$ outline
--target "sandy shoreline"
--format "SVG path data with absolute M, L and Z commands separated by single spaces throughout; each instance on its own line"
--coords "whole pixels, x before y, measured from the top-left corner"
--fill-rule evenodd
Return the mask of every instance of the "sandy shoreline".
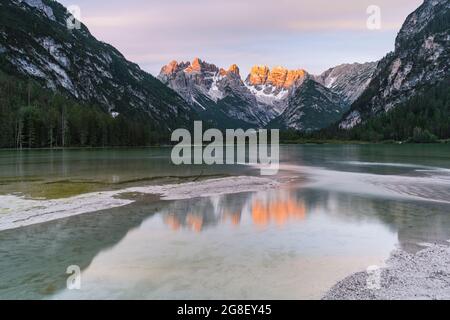
M 62 199 L 50 200 L 33 200 L 13 195 L 0 196 L 0 231 L 17 228 L 64 218 L 77 215 L 129 205 L 135 201 L 121 196 L 125 194 L 135 193 L 160 195 L 162 200 L 177 200 L 202 197 L 207 197 L 225 194 L 262 191 L 277 187 L 279 183 L 273 179 L 247 176 L 225 178 L 178 184 L 161 185 L 142 187 L 134 187 L 113 191 L 87 193 L 82 195 Z
M 367 272 L 360 272 L 350 276 L 338 283 L 324 296 L 323 300 L 445 300 L 450 299 L 450 246 L 430 245 L 426 248 L 413 255 L 402 250 L 395 250 L 386 263 L 386 267 L 381 269 L 378 285 L 369 289 L 373 284 L 374 277 Z

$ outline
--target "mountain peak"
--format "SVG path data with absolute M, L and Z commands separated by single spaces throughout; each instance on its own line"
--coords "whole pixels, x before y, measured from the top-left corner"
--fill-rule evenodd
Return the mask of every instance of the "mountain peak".
M 225 68 L 220 68 L 219 74 L 224 77 L 230 75 L 234 75 L 240 78 L 240 71 L 239 67 L 235 64 L 234 64 L 230 66 L 228 70 L 223 69 Z
M 185 71 L 189 73 L 200 72 L 202 71 L 202 66 L 203 62 L 197 56 L 192 62 L 189 67 L 187 67 Z
M 168 64 L 167 65 L 162 67 L 161 72 L 161 73 L 166 74 L 166 75 L 171 74 L 177 71 L 179 66 L 178 62 L 175 59 Z
M 421 32 L 434 18 L 438 13 L 442 13 L 450 8 L 450 2 L 447 0 L 425 0 L 421 6 L 416 10 L 408 16 L 401 29 L 396 39 L 396 48 L 399 48 L 403 43 L 407 43 L 410 39 Z
M 198 112 L 203 115 L 210 117 L 215 124 L 221 128 L 227 120 L 229 125 L 241 128 L 254 127 L 262 127 L 279 114 L 272 108 L 260 105 L 256 98 L 244 83 L 240 75 L 240 69 L 236 64 L 232 64 L 228 69 L 222 68 L 219 69 L 216 65 L 207 63 L 197 58 L 193 62 L 182 63 L 172 62 L 162 68 L 160 75 L 159 74 L 158 79 L 175 91 Z
M 235 64 L 232 64 L 228 70 L 229 73 L 232 73 L 237 75 L 240 76 L 240 71 L 239 67 Z
M 270 70 L 268 66 L 263 65 L 261 66 L 253 66 L 250 73 L 248 78 L 248 82 L 252 85 L 261 85 L 266 83 L 270 72 Z
M 254 86 L 263 85 L 271 85 L 277 88 L 282 89 L 289 89 L 301 81 L 307 76 L 307 72 L 302 69 L 294 70 L 290 70 L 284 67 L 280 66 L 275 67 L 271 70 L 266 66 L 254 66 L 251 70 L 249 77 L 247 79 L 247 83 Z
M 216 65 L 212 64 L 210 64 L 204 61 L 197 57 L 196 58 L 195 57 L 191 63 L 188 63 L 190 62 L 180 64 L 180 68 L 183 69 L 186 73 L 191 74 L 196 74 L 204 72 L 211 72 L 215 73 L 219 71 L 219 69 Z
M 289 70 L 283 67 L 275 67 L 270 74 L 269 79 L 274 86 L 288 89 L 295 85 L 306 77 L 307 73 L 304 69 L 293 70 Z

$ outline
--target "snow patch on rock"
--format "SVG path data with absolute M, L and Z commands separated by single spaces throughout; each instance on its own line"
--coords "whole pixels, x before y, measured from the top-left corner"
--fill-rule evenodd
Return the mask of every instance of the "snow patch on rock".
M 55 21 L 55 17 L 52 8 L 51 8 L 43 3 L 42 0 L 22 0 L 19 2 L 23 2 L 30 6 L 37 9 L 43 13 L 50 19 L 54 21 Z
M 225 95 L 224 94 L 219 88 L 218 83 L 224 78 L 218 74 L 212 77 L 213 81 L 210 88 L 208 92 L 208 96 L 215 102 L 216 102 L 223 99 Z

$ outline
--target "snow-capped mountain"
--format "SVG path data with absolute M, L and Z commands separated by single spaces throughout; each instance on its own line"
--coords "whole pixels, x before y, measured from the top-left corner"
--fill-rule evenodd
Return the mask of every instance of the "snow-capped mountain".
M 241 78 L 239 69 L 237 65 L 233 65 L 226 70 L 196 58 L 191 62 L 179 62 L 173 61 L 162 68 L 158 78 L 164 83 L 177 92 L 196 110 L 204 117 L 211 120 L 220 127 L 226 126 L 257 127 L 262 127 L 279 114 L 272 107 L 259 103 L 254 95 L 245 85 Z
M 163 82 L 175 90 L 186 100 L 204 109 L 206 109 L 196 100 L 200 95 L 204 95 L 214 101 L 219 100 L 223 98 L 223 92 L 219 90 L 218 85 L 226 77 L 227 73 L 225 70 L 220 70 L 214 65 L 204 62 L 197 58 L 195 58 L 192 63 L 188 62 L 182 62 L 179 64 L 175 61 L 170 62 L 169 64 L 163 67 L 158 77 Z M 230 72 L 239 72 L 239 70 L 230 70 Z
M 94 38 L 82 23 L 80 29 L 71 29 L 66 26 L 70 16 L 65 7 L 55 1 L 45 0 L 0 0 L 0 68 L 3 72 L 25 79 L 32 79 L 48 89 L 64 93 L 76 100 L 97 105 L 115 117 L 119 114 L 134 119 L 143 119 L 155 127 L 167 130 L 183 124 L 189 124 L 193 114 L 192 110 L 184 100 L 151 75 L 143 71 L 135 64 L 126 60 L 122 54 L 113 47 Z
M 355 63 L 337 66 L 328 70 L 319 76 L 313 76 L 303 69 L 291 70 L 281 67 L 277 67 L 271 70 L 266 66 L 254 66 L 245 82 L 248 87 L 260 103 L 269 105 L 279 112 L 279 116 L 272 120 L 269 125 L 271 127 L 304 131 L 310 131 L 324 128 L 339 120 L 348 109 L 353 101 L 358 98 L 370 82 L 377 64 L 373 63 L 359 64 Z
M 302 84 L 305 79 L 309 77 L 308 73 L 304 69 L 294 70 L 289 70 L 283 67 L 277 67 L 270 70 L 268 66 L 254 66 L 245 81 L 246 85 L 255 96 L 259 103 L 273 107 L 277 114 L 281 115 L 287 107 L 289 94 L 293 92 L 296 88 Z
M 373 79 L 360 98 L 356 100 L 340 125 L 341 129 L 349 129 L 376 115 L 386 112 L 420 94 L 444 81 L 449 79 L 450 51 L 450 2 L 446 0 L 426 0 L 418 9 L 408 16 L 396 39 L 395 50 L 380 61 L 375 71 Z
M 346 103 L 351 104 L 360 97 L 362 93 L 367 87 L 372 79 L 378 62 L 371 62 L 362 64 L 358 63 L 348 64 L 343 64 L 329 69 L 320 75 L 315 77 L 316 81 L 333 91 L 341 96 Z
M 180 94 L 190 105 L 206 119 L 212 120 L 220 126 L 262 127 L 266 126 L 309 131 L 323 128 L 339 120 L 343 113 L 349 109 L 351 99 L 355 99 L 358 94 L 364 90 L 375 67 L 376 63 L 340 66 L 332 69 L 320 76 L 312 76 L 303 69 L 291 70 L 281 67 L 271 69 L 267 66 L 254 66 L 244 82 L 242 81 L 238 66 L 234 64 L 227 70 L 196 58 L 191 62 L 179 62 L 173 61 L 163 67 L 158 77 L 161 81 Z

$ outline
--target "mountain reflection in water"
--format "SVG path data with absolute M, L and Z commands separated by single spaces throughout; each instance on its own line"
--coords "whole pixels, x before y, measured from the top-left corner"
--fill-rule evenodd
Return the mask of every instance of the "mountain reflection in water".
M 237 226 L 241 225 L 242 217 L 247 213 L 251 218 L 251 222 L 256 226 L 262 228 L 266 227 L 272 224 L 281 227 L 292 221 L 301 221 L 305 219 L 306 215 L 306 206 L 304 201 L 296 196 L 293 190 L 280 190 L 266 193 L 247 194 L 245 201 L 232 202 L 232 209 L 229 208 L 230 204 L 229 197 L 225 196 L 213 199 L 196 199 L 188 212 L 169 212 L 162 216 L 165 224 L 172 230 L 177 231 L 185 229 L 191 230 L 195 232 L 200 232 L 209 226 L 221 223 Z
M 287 169 L 279 173 L 291 177 L 306 176 L 308 181 L 318 181 L 311 185 L 306 182 L 292 183 L 289 187 L 263 192 L 233 194 L 174 201 L 159 201 L 157 196 L 136 195 L 136 203 L 125 206 L 11 230 L 0 231 L 0 298 L 62 299 L 67 298 L 142 299 L 189 298 L 246 299 L 317 298 L 338 281 L 352 273 L 383 261 L 396 246 L 415 253 L 425 243 L 446 243 L 450 236 L 449 196 L 450 148 L 445 145 L 406 145 L 326 146 L 282 146 L 281 163 Z M 27 191 L 21 188 L 32 184 L 34 189 L 41 189 L 45 181 L 106 181 L 109 176 L 118 176 L 120 181 L 135 181 L 138 177 L 169 176 L 198 176 L 203 168 L 172 168 L 168 163 L 168 150 L 144 149 L 140 150 L 109 150 L 15 153 L 6 151 L 0 159 L 4 181 L 1 190 Z M 66 291 L 67 269 L 68 265 L 78 265 L 82 272 L 82 291 Z M 246 175 L 250 169 L 238 167 L 222 168 L 205 168 L 204 175 Z M 32 179 L 37 181 L 24 183 L 21 179 Z M 146 179 L 140 185 L 155 181 Z

